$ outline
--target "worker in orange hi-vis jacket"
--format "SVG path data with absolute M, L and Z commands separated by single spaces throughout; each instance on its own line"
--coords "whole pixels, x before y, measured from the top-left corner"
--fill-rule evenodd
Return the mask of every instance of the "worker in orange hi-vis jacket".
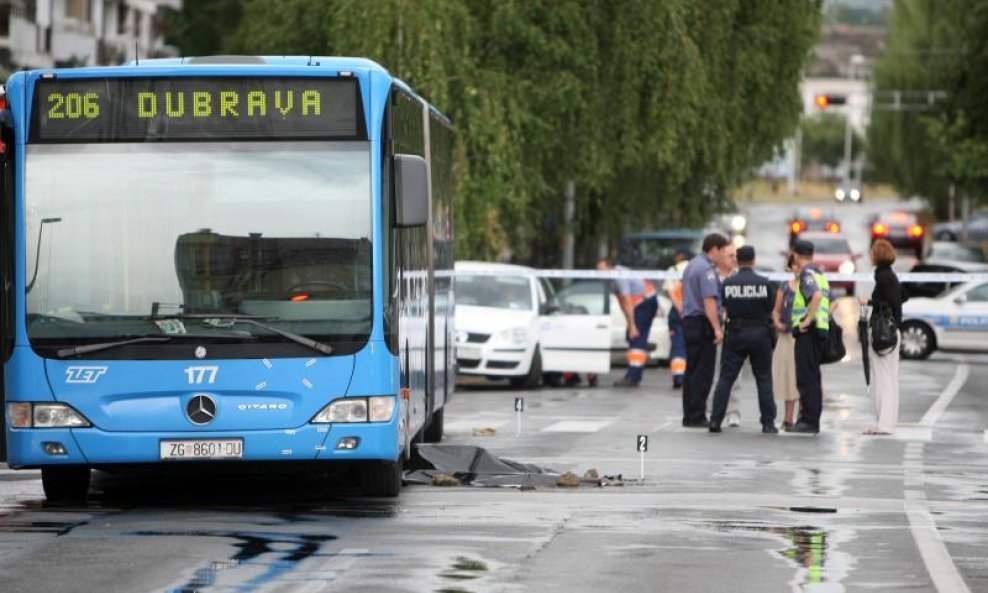
M 637 387 L 641 381 L 644 367 L 648 358 L 647 347 L 650 328 L 658 309 L 658 303 L 655 289 L 651 283 L 646 280 L 638 278 L 619 278 L 612 281 L 612 288 L 619 302 L 621 310 L 627 321 L 627 337 L 629 344 L 627 356 L 628 369 L 624 377 L 615 383 L 615 387 Z M 597 269 L 603 271 L 627 268 L 615 265 L 609 258 L 602 258 L 597 265 Z
M 670 361 L 669 366 L 673 381 L 673 388 L 681 388 L 686 368 L 686 345 L 682 319 L 682 306 L 683 294 L 682 281 L 678 278 L 669 278 L 664 282 L 663 287 L 672 304 L 668 316 L 668 326 L 670 341 Z M 675 264 L 667 271 L 682 274 L 693 255 L 687 247 L 682 247 L 676 250 L 674 257 Z

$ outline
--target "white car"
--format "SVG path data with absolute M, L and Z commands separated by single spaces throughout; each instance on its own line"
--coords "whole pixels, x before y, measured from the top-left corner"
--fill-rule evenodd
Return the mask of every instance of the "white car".
M 561 372 L 583 372 L 606 373 L 610 367 L 610 316 L 582 310 L 566 310 L 559 307 L 551 284 L 546 279 L 529 275 L 534 269 L 516 265 L 475 262 L 457 262 L 455 266 L 456 280 L 454 293 L 457 367 L 460 374 L 510 379 L 513 385 L 519 387 L 535 387 L 541 382 L 543 374 Z M 598 293 L 601 304 L 606 298 L 605 283 L 600 281 Z
M 598 297 L 602 285 L 596 282 L 578 281 L 560 290 L 556 295 L 556 299 L 562 309 L 582 308 L 592 314 L 608 314 L 611 322 L 611 336 L 610 343 L 612 364 L 626 364 L 626 356 L 628 345 L 626 336 L 627 324 L 625 317 L 621 310 L 617 297 L 613 293 L 609 294 L 607 312 L 603 311 L 603 301 Z M 659 307 L 650 329 L 648 339 L 648 354 L 650 363 L 661 364 L 669 359 L 671 346 L 668 325 L 668 313 L 671 307 L 671 301 L 664 296 L 658 295 Z
M 970 282 L 956 287 L 935 298 L 912 298 L 904 304 L 901 331 L 902 340 L 900 348 L 901 357 L 908 359 L 926 359 L 935 349 L 956 349 L 988 351 L 988 282 Z

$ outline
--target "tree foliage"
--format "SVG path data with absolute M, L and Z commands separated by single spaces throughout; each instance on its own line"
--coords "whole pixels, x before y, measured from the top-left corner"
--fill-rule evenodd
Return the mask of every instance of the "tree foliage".
M 938 206 L 944 205 L 950 185 L 976 199 L 983 199 L 988 190 L 988 106 L 984 99 L 988 93 L 988 4 L 978 0 L 957 0 L 950 2 L 931 0 L 902 0 L 894 5 L 886 52 L 875 68 L 876 91 L 944 91 L 947 97 L 937 101 L 930 111 L 877 111 L 869 131 L 872 161 L 894 182 L 900 192 L 923 196 Z M 890 102 L 887 96 L 879 95 L 884 103 Z
M 504 257 L 544 264 L 558 264 L 564 190 L 570 182 L 577 188 L 576 225 L 580 251 L 589 259 L 600 241 L 611 242 L 624 231 L 658 226 L 699 224 L 729 201 L 730 191 L 794 131 L 801 109 L 797 89 L 801 71 L 819 29 L 819 0 L 662 0 L 279 0 L 245 0 L 243 19 L 226 47 L 231 53 L 353 55 L 375 59 L 449 115 L 457 128 L 457 170 L 456 212 L 458 257 Z
M 822 113 L 815 116 L 804 118 L 801 124 L 803 134 L 801 147 L 802 165 L 803 170 L 812 162 L 834 168 L 840 167 L 843 160 L 847 120 L 845 116 L 839 113 Z M 852 132 L 852 163 L 864 150 L 864 140 L 857 132 Z

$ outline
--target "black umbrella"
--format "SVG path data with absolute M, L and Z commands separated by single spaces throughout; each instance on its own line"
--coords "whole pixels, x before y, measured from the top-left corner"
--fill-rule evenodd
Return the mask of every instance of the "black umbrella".
M 866 385 L 870 385 L 870 359 L 868 339 L 869 315 L 869 308 L 865 305 L 861 305 L 859 314 L 858 327 L 857 325 L 858 338 L 861 344 L 863 369 L 865 377 Z

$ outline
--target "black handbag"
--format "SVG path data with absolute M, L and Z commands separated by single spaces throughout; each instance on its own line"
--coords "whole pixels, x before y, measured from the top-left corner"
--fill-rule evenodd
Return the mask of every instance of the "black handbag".
M 883 356 L 889 354 L 896 346 L 898 342 L 898 329 L 891 308 L 887 303 L 881 302 L 876 302 L 873 304 L 874 308 L 871 318 L 871 344 L 876 353 Z

